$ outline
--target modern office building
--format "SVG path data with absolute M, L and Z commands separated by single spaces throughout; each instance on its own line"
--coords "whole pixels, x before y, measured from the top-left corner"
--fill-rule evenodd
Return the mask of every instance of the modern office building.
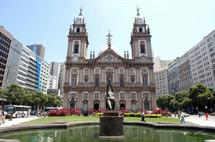
M 58 85 L 57 82 L 58 84 L 56 76 L 50 75 L 49 80 L 49 88 L 47 89 L 58 89 Z
M 190 62 L 192 78 L 193 84 L 200 82 L 201 83 L 210 88 L 211 88 L 215 89 L 215 30 L 214 30 L 206 36 L 197 44 L 191 49 L 188 51 Z
M 47 92 L 48 87 L 49 89 L 49 83 L 50 77 L 49 79 L 50 71 L 50 65 L 44 60 L 42 60 L 41 73 L 41 78 L 42 92 L 48 93 Z
M 29 48 L 44 60 L 45 52 L 45 47 L 41 44 L 34 44 L 26 46 Z
M 170 64 L 168 68 L 168 81 L 169 93 L 172 94 L 173 94 L 180 91 L 188 89 L 192 86 L 192 78 L 190 64 L 190 60 L 187 52 L 182 56 L 177 58 L 171 63 Z
M 176 93 L 176 92 L 188 89 L 194 84 L 199 83 L 205 84 L 204 85 L 209 88 L 215 89 L 215 30 L 214 30 L 206 36 L 198 43 L 192 48 L 183 55 L 183 56 L 179 57 L 173 61 L 170 65 L 168 69 L 168 80 L 169 90 L 170 94 Z
M 0 88 L 2 88 L 3 83 L 5 75 L 6 66 L 7 62 L 10 49 L 11 43 L 11 41 L 13 37 L 3 26 L 0 26 Z
M 6 65 L 6 69 L 5 76 L 3 83 L 3 88 L 7 88 L 6 87 L 11 85 L 12 84 L 17 84 L 25 88 L 31 89 L 32 90 L 41 91 L 45 93 L 47 92 L 48 83 L 49 71 L 50 66 L 39 56 L 33 51 L 23 44 L 15 39 L 16 38 L 12 37 L 11 42 L 10 51 L 8 57 L 8 61 Z
M 52 77 L 50 79 L 50 87 L 48 88 L 53 89 L 58 89 L 59 79 L 61 67 L 61 64 L 57 62 L 51 62 L 50 67 L 50 74 Z
M 154 64 L 154 75 L 156 87 L 156 96 L 169 95 L 168 82 L 167 71 L 168 65 L 172 62 L 168 60 L 162 60 L 158 57 L 154 57 L 156 58 L 153 58 Z
M 111 40 L 111 34 L 107 34 L 107 48 L 97 56 L 93 52 L 88 59 L 87 53 L 88 47 L 88 36 L 85 22 L 81 9 L 79 16 L 75 19 L 73 24 L 69 29 L 67 54 L 66 61 L 66 71 L 64 87 L 64 107 L 69 108 L 79 108 L 84 111 L 94 109 L 94 110 L 105 109 L 105 99 L 108 80 L 111 80 L 116 104 L 116 109 L 127 109 L 131 111 L 146 110 L 151 110 L 156 107 L 155 88 L 153 69 L 153 62 L 151 44 L 151 36 L 149 26 L 145 23 L 145 18 L 141 17 L 138 8 L 133 26 L 130 43 L 131 45 L 132 56 L 130 59 L 128 51 L 123 58 L 113 50 Z

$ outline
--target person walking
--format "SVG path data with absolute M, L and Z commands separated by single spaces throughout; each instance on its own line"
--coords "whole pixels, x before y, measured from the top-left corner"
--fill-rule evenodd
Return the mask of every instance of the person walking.
M 206 120 L 208 120 L 208 112 L 205 113 Z
M 183 113 L 181 115 L 181 124 L 185 124 L 185 117 Z
M 141 116 L 141 121 L 144 121 L 145 123 L 145 116 L 144 111 L 142 111 Z

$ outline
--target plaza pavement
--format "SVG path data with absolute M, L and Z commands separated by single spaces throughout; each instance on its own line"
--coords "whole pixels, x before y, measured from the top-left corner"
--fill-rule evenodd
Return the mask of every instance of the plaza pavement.
M 26 122 L 40 118 L 41 117 L 33 116 L 28 116 L 30 117 L 22 118 L 14 118 L 11 120 L 6 119 L 5 121 L 6 122 L 2 124 L 1 123 L 0 128 L 2 127 L 6 127 L 13 126 Z
M 190 116 L 185 118 L 185 122 L 189 122 L 194 124 L 202 126 L 206 126 L 215 127 L 215 116 L 210 116 L 210 114 L 207 121 L 205 115 L 203 115 L 200 117 L 197 115 L 190 115 Z

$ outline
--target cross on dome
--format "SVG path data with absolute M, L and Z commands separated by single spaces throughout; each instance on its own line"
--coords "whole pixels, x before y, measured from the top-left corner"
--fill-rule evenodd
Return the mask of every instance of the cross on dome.
M 140 9 L 138 5 L 137 8 L 137 16 L 140 16 L 140 12 L 139 14 Z
M 82 16 L 82 12 L 83 10 L 81 6 L 79 16 Z
M 107 39 L 107 43 L 109 48 L 111 47 L 111 39 L 112 35 L 110 33 L 110 29 L 108 35 L 106 35 Z

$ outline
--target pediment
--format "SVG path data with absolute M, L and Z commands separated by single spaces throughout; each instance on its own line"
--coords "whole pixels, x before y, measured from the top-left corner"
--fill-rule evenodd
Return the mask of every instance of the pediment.
M 124 58 L 123 58 L 119 55 L 113 50 L 110 48 L 108 49 L 101 54 L 96 58 L 95 59 L 95 63 L 121 63 L 125 62 Z

